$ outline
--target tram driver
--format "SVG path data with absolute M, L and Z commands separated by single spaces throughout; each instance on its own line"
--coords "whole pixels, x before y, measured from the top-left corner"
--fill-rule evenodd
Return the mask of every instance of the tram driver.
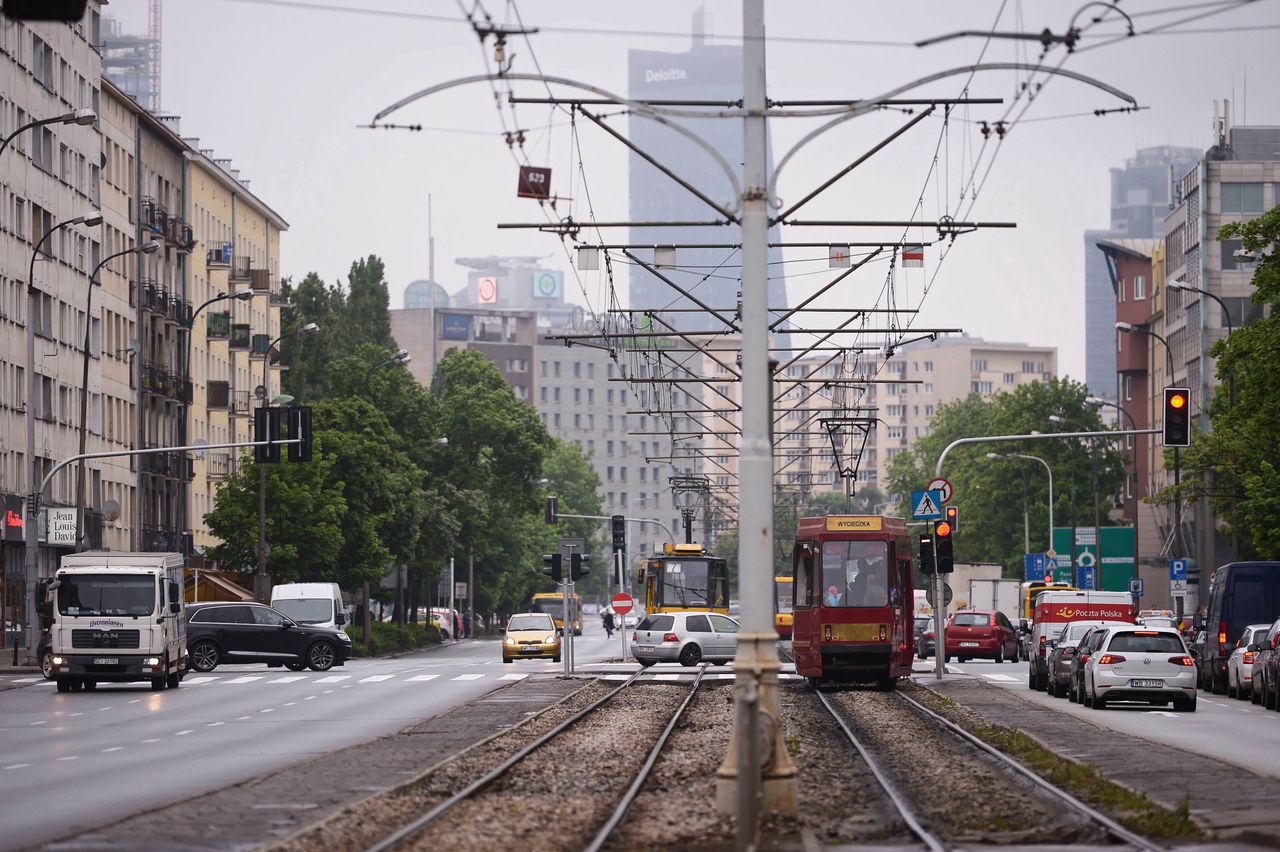
M 888 605 L 888 564 L 886 543 L 878 541 L 829 541 L 824 543 L 823 556 L 824 605 L 835 607 L 879 607 Z

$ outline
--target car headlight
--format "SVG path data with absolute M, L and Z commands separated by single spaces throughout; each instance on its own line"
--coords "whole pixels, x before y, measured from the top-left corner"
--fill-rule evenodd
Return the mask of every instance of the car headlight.
M 513 646 L 517 644 L 516 640 L 509 636 L 505 638 L 505 644 Z
M 556 642 L 558 638 L 557 635 L 553 634 L 548 636 L 543 640 L 545 644 L 552 644 Z
M 145 659 L 144 664 L 148 666 L 159 666 L 161 662 L 159 658 L 155 657 L 150 657 Z
M 51 659 L 52 664 L 55 666 L 60 666 L 64 665 L 66 661 L 63 657 L 59 656 L 53 656 Z

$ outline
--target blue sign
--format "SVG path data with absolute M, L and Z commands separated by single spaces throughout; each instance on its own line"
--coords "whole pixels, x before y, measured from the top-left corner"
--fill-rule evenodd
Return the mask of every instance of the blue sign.
M 447 340 L 469 340 L 470 316 L 454 314 L 441 314 L 442 328 L 442 337 Z
M 1134 597 L 1139 598 L 1143 596 L 1144 589 L 1143 584 L 1144 582 L 1142 578 L 1131 578 L 1129 582 L 1129 591 Z
M 1186 581 L 1188 578 L 1188 560 L 1184 559 L 1174 559 L 1170 561 L 1170 581 Z
M 1091 591 L 1096 589 L 1095 574 L 1096 569 L 1092 566 L 1079 568 L 1078 575 L 1077 585 L 1079 589 Z
M 1047 572 L 1052 571 L 1053 564 L 1044 553 L 1029 553 L 1024 555 L 1024 579 L 1028 581 L 1043 581 Z
M 232 258 L 232 242 L 224 242 L 222 246 L 222 262 L 226 263 L 230 263 Z
M 930 491 L 913 491 L 911 498 L 912 516 L 916 519 L 940 519 L 942 515 L 942 504 L 941 491 L 937 490 Z

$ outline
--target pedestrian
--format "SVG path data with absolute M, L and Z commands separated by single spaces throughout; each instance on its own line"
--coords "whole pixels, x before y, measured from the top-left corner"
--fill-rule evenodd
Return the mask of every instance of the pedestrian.
M 604 628 L 608 638 L 611 638 L 615 628 L 615 624 L 613 611 L 610 609 L 606 609 L 602 618 Z
M 471 620 L 470 611 L 462 612 L 463 632 L 463 638 L 471 638 Z

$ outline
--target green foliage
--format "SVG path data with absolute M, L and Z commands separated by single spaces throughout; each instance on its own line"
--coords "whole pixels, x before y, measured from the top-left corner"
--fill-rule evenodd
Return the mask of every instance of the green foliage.
M 960 530 L 956 540 L 956 558 L 963 562 L 1000 562 L 1015 568 L 1022 564 L 1025 504 L 1028 515 L 1032 550 L 1044 550 L 1048 544 L 1048 490 L 1045 468 L 1035 460 L 1015 458 L 989 460 L 986 453 L 1034 455 L 1043 459 L 1053 470 L 1054 520 L 1056 526 L 1110 525 L 1108 516 L 1123 480 L 1123 457 L 1118 441 L 1079 439 L 1041 439 L 964 445 L 949 453 L 942 472 L 954 487 L 953 502 L 961 508 Z M 961 437 L 1105 430 L 1096 409 L 1084 403 L 1089 393 L 1084 384 L 1056 377 L 1047 382 L 1029 384 L 986 398 L 976 395 L 939 407 L 928 435 L 916 439 L 912 448 L 896 457 L 891 466 L 891 491 L 899 502 L 899 513 L 910 514 L 906 502 L 911 490 L 920 490 L 933 478 L 937 460 L 946 446 Z M 1050 415 L 1062 418 L 1062 423 L 1051 422 Z
M 403 626 L 390 622 L 372 621 L 371 626 L 372 656 L 412 650 L 441 642 L 441 636 L 435 626 L 430 624 L 407 624 Z M 345 629 L 352 640 L 352 656 L 357 657 L 371 656 L 365 646 L 363 626 L 348 624 Z
M 1219 239 L 1240 238 L 1245 248 L 1258 254 L 1259 262 L 1252 278 L 1252 300 L 1265 308 L 1264 317 L 1240 328 L 1216 344 L 1210 353 L 1217 359 L 1217 373 L 1221 383 L 1209 408 L 1211 430 L 1193 433 L 1192 445 L 1182 453 L 1183 481 L 1178 494 L 1171 488 L 1161 492 L 1160 499 L 1194 500 L 1205 496 L 1225 526 L 1224 533 L 1237 537 L 1240 558 L 1271 558 L 1280 548 L 1280 526 L 1274 522 L 1280 514 L 1280 473 L 1276 461 L 1280 456 L 1280 361 L 1280 257 L 1274 247 L 1280 239 L 1280 206 L 1250 222 L 1228 224 L 1219 231 Z

